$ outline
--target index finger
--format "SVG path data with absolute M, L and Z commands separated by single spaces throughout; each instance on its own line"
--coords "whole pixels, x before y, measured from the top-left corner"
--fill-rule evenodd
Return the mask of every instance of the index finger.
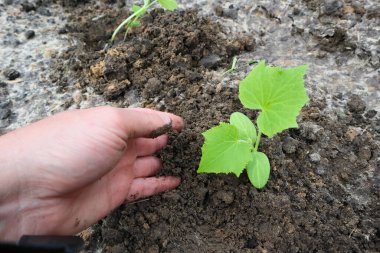
M 128 138 L 147 137 L 154 138 L 167 132 L 171 129 L 178 131 L 182 130 L 184 126 L 184 122 L 182 118 L 176 115 L 170 113 L 157 111 L 149 109 L 141 108 L 125 108 L 127 109 L 120 108 L 116 108 L 120 114 L 124 129 L 127 134 Z

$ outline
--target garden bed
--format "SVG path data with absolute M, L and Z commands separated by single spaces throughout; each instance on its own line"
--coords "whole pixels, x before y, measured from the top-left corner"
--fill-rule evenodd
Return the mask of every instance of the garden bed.
M 177 189 L 157 196 L 123 205 L 82 235 L 86 240 L 86 252 L 143 252 L 374 252 L 380 248 L 380 202 L 379 198 L 380 136 L 379 93 L 377 56 L 370 53 L 360 42 L 350 39 L 349 30 L 336 30 L 331 35 L 317 36 L 320 26 L 297 22 L 290 26 L 279 3 L 258 5 L 247 12 L 243 2 L 237 5 L 214 4 L 210 15 L 196 5 L 171 13 L 157 8 L 142 18 L 142 27 L 134 29 L 125 42 L 119 41 L 110 46 L 109 39 L 115 26 L 127 16 L 127 10 L 116 8 L 118 3 L 100 4 L 62 1 L 69 20 L 60 32 L 76 42 L 53 58 L 47 78 L 55 85 L 57 94 L 73 94 L 62 106 L 62 110 L 107 104 L 123 107 L 146 107 L 172 112 L 185 118 L 186 128 L 180 133 L 171 133 L 169 145 L 158 155 L 164 160 L 162 174 L 180 176 L 183 182 Z M 203 141 L 202 132 L 228 119 L 231 112 L 240 111 L 255 120 L 257 113 L 243 108 L 238 99 L 238 83 L 260 58 L 271 64 L 286 67 L 307 63 L 311 66 L 305 81 L 311 100 L 303 109 L 299 118 L 299 129 L 288 130 L 270 139 L 264 137 L 259 148 L 268 155 L 272 170 L 268 185 L 262 190 L 254 190 L 245 172 L 238 178 L 232 175 L 197 174 Z M 295 5 L 287 6 L 286 13 L 294 15 L 293 22 L 299 16 L 325 11 L 323 18 L 343 20 L 352 14 L 359 26 L 370 19 L 379 29 L 379 19 L 366 4 L 361 8 L 348 1 L 334 1 L 343 5 L 330 9 L 313 1 L 298 1 Z M 259 25 L 250 32 L 230 25 L 243 18 L 242 12 L 254 16 Z M 223 76 L 234 56 L 238 57 L 238 72 Z M 3 82 L 0 95 L 6 98 L 10 84 Z M 341 85 L 332 83 L 340 77 L 345 83 Z M 349 69 L 357 63 L 364 63 L 355 69 Z M 346 71 L 354 75 L 347 78 Z

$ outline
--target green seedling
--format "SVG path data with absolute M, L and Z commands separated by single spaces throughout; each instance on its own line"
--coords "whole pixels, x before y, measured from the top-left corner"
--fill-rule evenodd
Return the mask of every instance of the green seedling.
M 230 69 L 226 70 L 223 74 L 223 76 L 224 76 L 235 71 L 237 71 L 237 67 L 236 66 L 238 59 L 236 56 L 234 57 L 233 58 L 233 59 Z
M 161 7 L 165 9 L 170 11 L 174 11 L 177 7 L 177 3 L 176 0 L 153 0 L 155 1 L 148 0 L 144 0 L 144 4 L 143 6 L 133 5 L 132 8 L 132 15 L 131 15 L 120 24 L 115 30 L 111 38 L 111 42 L 115 42 L 114 41 L 117 35 L 120 31 L 122 29 L 125 27 L 126 29 L 124 36 L 124 41 L 127 37 L 127 36 L 132 28 L 137 27 L 141 25 L 140 18 L 146 13 L 148 9 L 154 5 L 154 4 L 159 3 Z
M 302 108 L 309 100 L 304 85 L 304 75 L 307 69 L 307 65 L 292 68 L 284 69 L 280 67 L 267 67 L 262 60 L 248 75 L 245 79 L 240 82 L 239 91 L 239 98 L 244 107 L 250 109 L 261 110 L 257 119 L 257 128 L 249 118 L 240 112 L 234 112 L 230 117 L 230 123 L 222 123 L 202 133 L 205 139 L 202 149 L 202 155 L 199 167 L 197 173 L 234 173 L 238 178 L 245 168 L 250 181 L 254 187 L 261 189 L 265 186 L 269 178 L 270 172 L 270 164 L 266 155 L 258 150 L 262 134 L 271 137 L 289 128 L 297 128 L 298 126 L 296 119 Z

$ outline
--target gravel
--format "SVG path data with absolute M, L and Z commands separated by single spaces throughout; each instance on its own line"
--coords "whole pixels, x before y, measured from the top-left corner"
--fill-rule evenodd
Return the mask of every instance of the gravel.
M 0 109 L 0 120 L 1 120 L 5 119 L 9 117 L 11 112 L 10 109 Z
M 313 153 L 311 154 L 310 155 L 310 160 L 315 163 L 316 163 L 320 162 L 321 158 L 320 154 L 318 153 Z
M 377 111 L 372 109 L 370 110 L 368 110 L 365 115 L 365 117 L 369 118 L 369 119 L 373 118 L 377 115 Z
M 29 30 L 25 32 L 25 35 L 26 39 L 30 39 L 34 37 L 35 36 L 35 32 L 33 30 Z
M 5 77 L 9 80 L 14 80 L 21 76 L 21 73 L 14 69 L 5 69 L 3 72 L 4 77 Z
M 284 139 L 282 148 L 285 153 L 290 154 L 295 152 L 298 146 L 298 141 L 294 139 L 293 138 L 288 136 Z

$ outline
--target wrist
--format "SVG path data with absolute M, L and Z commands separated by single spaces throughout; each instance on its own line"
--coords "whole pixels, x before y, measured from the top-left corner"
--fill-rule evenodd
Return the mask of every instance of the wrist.
M 0 169 L 1 173 L 0 178 L 0 240 L 17 240 L 16 235 L 18 230 L 19 214 L 19 203 L 20 195 L 21 177 L 19 172 L 18 159 L 21 159 L 16 143 L 12 139 L 15 137 L 10 133 L 0 137 Z

